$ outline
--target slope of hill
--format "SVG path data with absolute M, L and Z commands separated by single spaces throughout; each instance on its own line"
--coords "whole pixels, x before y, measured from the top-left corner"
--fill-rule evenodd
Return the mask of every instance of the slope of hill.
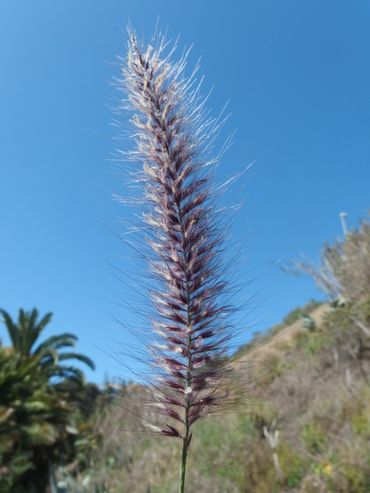
M 369 338 L 364 329 L 370 325 L 370 302 L 333 308 L 326 304 L 312 307 L 310 316 L 315 323 L 305 330 L 302 318 L 289 317 L 290 326 L 280 325 L 271 341 L 258 339 L 249 343 L 234 361 L 235 372 L 252 381 L 252 387 L 247 395 L 233 412 L 208 418 L 196 426 L 189 459 L 188 493 L 368 493 L 370 489 L 370 389 Z M 98 418 L 96 425 L 102 437 L 96 456 L 94 469 L 89 471 L 89 485 L 86 490 L 76 489 L 78 493 L 92 490 L 92 484 L 104 485 L 99 491 L 114 493 L 176 493 L 180 447 L 176 440 L 145 437 L 130 430 L 135 430 L 135 405 L 140 388 L 132 386 Z M 86 470 L 77 481 L 80 485 L 86 477 Z
M 331 310 L 331 306 L 327 303 L 315 303 L 311 301 L 303 308 L 294 310 L 285 318 L 288 322 L 279 324 L 246 345 L 244 350 L 239 351 L 239 353 L 246 353 L 238 358 L 240 362 L 257 363 L 270 355 L 276 354 L 280 352 L 280 348 L 283 348 L 299 334 L 305 331 L 303 316 L 309 318 L 315 326 L 320 326 L 325 315 Z M 289 322 L 289 315 L 293 315 L 293 321 Z

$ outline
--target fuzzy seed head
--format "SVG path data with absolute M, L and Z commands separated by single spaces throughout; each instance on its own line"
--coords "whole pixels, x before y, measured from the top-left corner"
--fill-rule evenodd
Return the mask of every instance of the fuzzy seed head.
M 122 72 L 132 118 L 134 147 L 130 154 L 130 159 L 141 163 L 135 178 L 141 187 L 144 206 L 142 218 L 146 242 L 151 252 L 148 262 L 156 286 L 150 293 L 154 314 L 151 321 L 152 325 L 153 342 L 150 346 L 150 362 L 155 372 L 152 382 L 153 396 L 158 420 L 150 428 L 167 436 L 183 437 L 185 426 L 189 427 L 201 417 L 216 408 L 225 396 L 222 385 L 227 370 L 225 362 L 231 332 L 225 318 L 233 308 L 222 300 L 228 284 L 223 277 L 223 265 L 220 257 L 223 239 L 216 216 L 209 170 L 216 160 L 208 157 L 208 147 L 218 128 L 218 121 L 205 118 L 204 103 L 200 96 L 195 76 L 185 77 L 186 55 L 176 62 L 171 61 L 174 50 L 169 50 L 164 38 L 160 36 L 157 45 L 141 48 L 134 33 L 129 33 L 127 60 Z

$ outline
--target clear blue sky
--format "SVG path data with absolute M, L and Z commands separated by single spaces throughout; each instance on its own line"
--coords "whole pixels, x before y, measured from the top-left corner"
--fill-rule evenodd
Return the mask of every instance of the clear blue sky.
M 207 1 L 133 0 L 54 0 L 2 0 L 0 18 L 0 157 L 0 231 L 0 305 L 15 315 L 19 307 L 56 313 L 49 334 L 67 330 L 79 335 L 79 349 L 93 357 L 99 369 L 91 377 L 100 382 L 105 374 L 127 376 L 109 355 L 122 344 L 130 344 L 130 340 L 114 319 L 130 316 L 112 302 L 127 295 L 127 287 L 118 282 L 109 263 L 124 267 L 119 257 L 126 253 L 114 234 L 122 231 L 118 221 L 123 209 L 110 198 L 113 193 L 124 193 L 123 181 L 112 172 L 111 155 L 115 148 L 111 109 L 118 103 L 118 95 L 111 86 L 111 79 L 118 74 L 116 56 L 125 54 L 125 25 L 128 20 L 141 33 L 151 36 L 158 16 L 162 26 L 168 26 L 170 38 L 181 34 L 180 44 L 194 43 L 194 58 L 202 56 L 202 71 L 206 76 L 206 87 L 215 86 L 211 102 L 216 111 L 230 98 L 231 117 L 226 130 L 238 129 L 232 149 L 225 155 L 218 173 L 219 180 L 256 159 L 245 189 L 245 218 L 234 232 L 247 238 L 247 251 L 251 256 L 244 275 L 259 278 L 249 293 L 262 290 L 252 318 L 260 318 L 258 326 L 245 331 L 245 340 L 254 329 L 261 329 L 278 321 L 287 311 L 318 294 L 311 282 L 292 278 L 280 272 L 274 264 L 280 257 L 287 261 L 302 252 L 315 256 L 323 242 L 340 234 L 338 212 L 347 210 L 352 225 L 370 208 L 370 4 L 364 1 L 280 0 Z

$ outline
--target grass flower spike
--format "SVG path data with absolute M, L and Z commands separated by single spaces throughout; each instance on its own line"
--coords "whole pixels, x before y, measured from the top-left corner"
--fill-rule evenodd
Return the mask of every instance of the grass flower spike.
M 217 408 L 226 397 L 226 390 L 223 381 L 228 371 L 225 358 L 231 334 L 227 316 L 234 309 L 225 301 L 229 286 L 224 277 L 224 265 L 222 261 L 223 237 L 216 211 L 210 170 L 217 160 L 208 156 L 211 143 L 221 124 L 218 120 L 208 118 L 204 109 L 204 101 L 199 94 L 200 85 L 195 78 L 197 68 L 189 78 L 185 76 L 187 53 L 175 63 L 171 61 L 175 50 L 169 48 L 162 35 L 155 46 L 141 47 L 134 33 L 129 32 L 127 60 L 123 69 L 124 82 L 135 131 L 134 135 L 135 147 L 130 153 L 130 158 L 142 164 L 137 171 L 137 181 L 141 184 L 144 212 L 142 229 L 150 252 L 148 261 L 155 286 L 150 292 L 153 310 L 151 333 L 151 342 L 148 346 L 150 362 L 153 372 L 151 388 L 156 420 L 150 427 L 161 434 L 181 439 L 183 445 L 179 491 L 184 493 L 186 461 L 194 423 L 203 416 Z

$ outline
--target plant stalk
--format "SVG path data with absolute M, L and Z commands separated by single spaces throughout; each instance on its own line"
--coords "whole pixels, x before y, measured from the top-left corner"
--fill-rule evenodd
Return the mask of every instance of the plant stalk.
M 187 435 L 183 438 L 183 442 L 182 455 L 180 469 L 180 470 L 179 493 L 184 493 L 185 491 L 185 481 L 186 471 L 187 457 L 189 444 L 188 433 L 185 434 Z

